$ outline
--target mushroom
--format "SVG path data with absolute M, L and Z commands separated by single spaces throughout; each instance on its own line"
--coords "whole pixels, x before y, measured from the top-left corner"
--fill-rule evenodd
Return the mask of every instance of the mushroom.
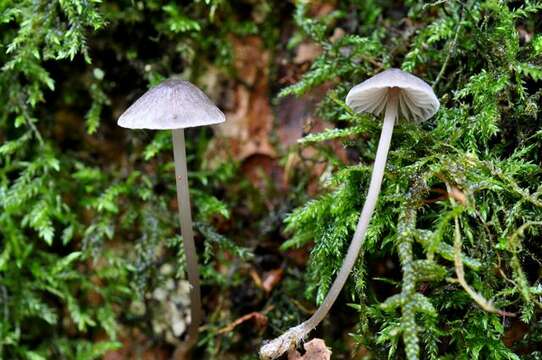
M 225 121 L 225 116 L 201 90 L 189 82 L 180 80 L 170 79 L 147 91 L 118 118 L 118 125 L 125 128 L 136 129 L 150 129 L 155 130 L 168 129 L 172 130 L 173 150 L 175 170 L 178 208 L 187 267 L 188 279 L 191 286 L 190 295 L 191 318 L 186 345 L 186 349 L 190 349 L 197 341 L 199 325 L 202 318 L 200 284 L 197 255 L 195 247 L 190 203 L 185 145 L 184 128 L 217 124 Z
M 367 196 L 351 243 L 348 249 L 346 257 L 333 284 L 322 304 L 308 320 L 290 329 L 279 337 L 264 344 L 260 350 L 260 357 L 264 359 L 276 359 L 298 343 L 324 319 L 343 287 L 356 261 L 360 250 L 363 245 L 366 231 L 375 208 L 380 190 L 394 126 L 396 120 L 400 114 L 407 120 L 421 122 L 430 118 L 438 111 L 440 104 L 432 89 L 427 83 L 415 76 L 401 70 L 392 68 L 382 72 L 355 86 L 350 90 L 346 98 L 346 104 L 358 113 L 371 113 L 377 116 L 384 112 L 384 121 L 374 164 Z

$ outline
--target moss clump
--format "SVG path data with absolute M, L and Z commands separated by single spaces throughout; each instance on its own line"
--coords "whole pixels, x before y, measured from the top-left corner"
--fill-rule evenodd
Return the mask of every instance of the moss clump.
M 241 178 L 238 164 L 226 161 L 212 173 L 201 168 L 211 132 L 203 130 L 189 133 L 190 177 L 201 255 L 208 322 L 195 356 L 250 358 L 262 340 L 252 326 L 221 333 L 233 320 L 257 310 L 269 317 L 267 339 L 307 316 L 295 310 L 303 288 L 309 298 L 321 302 L 342 261 L 362 204 L 381 126 L 372 117 L 353 115 L 341 100 L 351 86 L 388 67 L 400 67 L 431 82 L 443 105 L 437 116 L 421 126 L 399 124 L 395 132 L 381 198 L 368 235 L 363 259 L 359 261 L 346 297 L 359 312 L 354 339 L 376 358 L 489 359 L 540 358 L 540 286 L 541 156 L 542 34 L 540 20 L 542 5 L 535 1 L 354 1 L 304 2 L 235 0 L 175 1 L 0 1 L 0 311 L 0 359 L 94 359 L 115 348 L 130 349 L 131 329 L 138 329 L 150 347 L 161 346 L 171 353 L 173 347 L 152 330 L 154 304 L 144 296 L 183 276 L 183 259 L 175 214 L 169 133 L 125 132 L 114 124 L 120 112 L 151 85 L 174 73 L 196 82 L 203 75 L 219 72 L 224 83 L 239 81 L 233 68 L 236 39 L 257 35 L 274 56 L 303 42 L 315 42 L 322 51 L 298 82 L 295 70 L 278 80 L 283 65 L 271 61 L 269 88 L 283 96 L 327 89 L 316 115 L 336 125 L 334 129 L 306 136 L 301 145 L 318 149 L 318 162 L 332 171 L 321 185 L 323 192 L 305 204 L 307 176 L 288 169 L 295 180 L 291 194 L 275 189 L 264 195 Z M 290 236 L 283 249 L 311 245 L 307 274 L 289 265 L 281 284 L 270 293 L 256 287 L 250 271 L 281 270 L 285 261 L 277 247 L 284 237 L 279 228 L 286 212 Z M 337 356 L 348 351 L 348 343 L 338 339 L 352 320 L 339 317 L 327 340 Z M 335 155 L 336 143 L 341 143 L 348 157 Z M 167 265 L 178 271 L 166 275 L 158 271 Z
M 537 244 L 541 231 L 542 208 L 540 127 L 542 123 L 540 108 L 542 65 L 539 45 L 541 4 L 534 2 L 406 2 L 404 7 L 389 3 L 342 1 L 334 12 L 319 18 L 309 16 L 309 3 L 298 2 L 295 18 L 300 35 L 321 45 L 323 51 L 300 81 L 282 90 L 281 95 L 301 95 L 322 84 L 332 85 L 318 111 L 322 118 L 336 123 L 338 129 L 308 135 L 300 145 L 322 147 L 326 141 L 340 140 L 349 152 L 348 162 L 322 151 L 334 168 L 333 175 L 323 184 L 326 193 L 293 212 L 286 220 L 293 237 L 283 248 L 299 247 L 314 240 L 307 277 L 309 283 L 307 295 L 321 302 L 339 268 L 354 230 L 370 175 L 370 167 L 378 139 L 378 127 L 372 118 L 351 114 L 341 101 L 351 86 L 388 67 L 398 67 L 422 77 L 432 84 L 443 104 L 437 116 L 423 125 L 399 124 L 393 140 L 380 200 L 368 232 L 364 255 L 349 291 L 361 312 L 356 340 L 376 354 L 385 354 L 390 358 L 517 359 L 521 353 L 536 359 L 540 334 L 537 325 L 540 312 L 540 250 Z M 378 271 L 368 267 L 376 258 L 397 256 L 402 278 L 390 291 L 397 293 L 384 300 L 378 290 Z M 507 343 L 505 339 L 518 321 L 530 329 L 519 335 L 521 343 Z M 343 37 L 331 36 L 337 28 L 342 29 Z

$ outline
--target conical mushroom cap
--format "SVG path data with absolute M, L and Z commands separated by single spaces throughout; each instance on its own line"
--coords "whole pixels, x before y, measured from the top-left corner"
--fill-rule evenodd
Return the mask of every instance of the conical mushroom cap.
M 355 86 L 350 90 L 346 98 L 346 104 L 350 106 L 353 110 L 359 113 L 371 113 L 375 115 L 381 114 L 385 108 L 387 104 L 389 96 L 389 90 L 393 88 L 399 89 L 398 97 L 399 103 L 399 112 L 405 119 L 419 122 L 427 120 L 431 117 L 438 111 L 440 104 L 431 86 L 419 78 L 411 74 L 398 69 L 393 68 L 382 72 Z
M 199 88 L 187 81 L 179 80 L 166 80 L 146 92 L 121 115 L 118 120 L 118 125 L 122 127 L 134 129 L 176 129 L 221 123 L 225 121 L 225 116 L 205 94 Z

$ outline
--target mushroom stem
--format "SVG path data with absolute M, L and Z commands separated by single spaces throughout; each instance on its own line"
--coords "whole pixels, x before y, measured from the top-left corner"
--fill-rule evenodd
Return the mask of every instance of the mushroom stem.
M 191 286 L 190 293 L 191 321 L 189 326 L 187 340 L 184 349 L 189 349 L 197 342 L 200 322 L 202 317 L 200 288 L 200 284 L 197 255 L 195 247 L 191 211 L 189 192 L 188 177 L 185 144 L 184 129 L 172 129 L 172 136 L 176 182 L 178 209 L 187 268 L 188 280 Z
M 260 358 L 265 359 L 276 359 L 298 343 L 324 319 L 340 293 L 353 267 L 364 242 L 366 232 L 376 205 L 381 186 L 395 122 L 398 110 L 398 102 L 397 89 L 391 88 L 388 94 L 389 98 L 386 107 L 384 120 L 367 195 L 356 229 L 345 258 L 338 274 L 322 304 L 308 320 L 290 329 L 286 333 L 262 346 L 260 350 Z
M 397 114 L 397 100 L 395 95 L 394 100 L 390 99 L 387 107 L 372 173 L 367 196 L 358 221 L 357 227 L 340 270 L 334 282 L 322 304 L 306 323 L 307 328 L 311 330 L 319 324 L 327 314 L 341 291 L 357 259 L 360 250 L 364 243 L 366 233 L 373 213 L 376 206 L 382 183 L 388 153 L 390 146 L 393 130 Z

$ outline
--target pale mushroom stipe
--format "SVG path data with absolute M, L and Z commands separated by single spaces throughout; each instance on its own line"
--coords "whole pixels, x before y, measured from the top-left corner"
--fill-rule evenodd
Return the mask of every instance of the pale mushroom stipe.
M 191 321 L 188 331 L 187 345 L 188 349 L 196 343 L 198 336 L 198 330 L 202 317 L 199 273 L 197 255 L 195 247 L 189 193 L 184 128 L 217 124 L 225 121 L 225 116 L 201 90 L 189 82 L 180 80 L 166 80 L 157 86 L 150 89 L 144 94 L 121 115 L 118 121 L 119 126 L 132 129 L 151 129 L 156 130 L 165 129 L 172 130 L 173 148 L 178 206 L 182 237 L 187 266 L 188 279 L 191 285 L 190 295 Z
M 440 104 L 431 87 L 424 81 L 413 75 L 398 69 L 388 69 L 353 87 L 349 92 L 346 98 L 346 104 L 358 113 L 370 113 L 378 116 L 384 111 L 384 120 L 367 195 L 355 232 L 340 270 L 327 295 L 322 304 L 308 320 L 290 329 L 279 337 L 264 344 L 260 350 L 260 358 L 265 359 L 276 359 L 304 339 L 326 316 L 342 289 L 355 263 L 364 242 L 366 232 L 376 205 L 382 182 L 388 153 L 395 123 L 400 114 L 404 119 L 417 122 L 421 122 L 430 118 L 438 111 Z

